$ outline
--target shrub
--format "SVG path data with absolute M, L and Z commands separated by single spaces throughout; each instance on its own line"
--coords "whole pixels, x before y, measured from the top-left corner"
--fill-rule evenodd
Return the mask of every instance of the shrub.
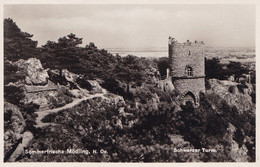
M 76 83 L 77 81 L 77 85 L 78 83 L 80 87 L 86 89 L 90 91 L 92 88 L 91 84 L 84 79 L 81 78 L 77 78 Z
M 236 86 L 231 85 L 228 89 L 229 92 L 233 94 L 235 93 L 235 90 Z
M 240 84 L 238 85 L 237 86 L 237 87 L 239 91 L 239 92 L 244 94 L 244 89 L 247 88 L 248 88 L 248 86 L 244 84 Z
M 11 103 L 14 104 L 18 105 L 21 102 L 19 101 L 25 97 L 24 91 L 21 87 L 11 86 L 4 86 L 4 97 L 6 101 Z

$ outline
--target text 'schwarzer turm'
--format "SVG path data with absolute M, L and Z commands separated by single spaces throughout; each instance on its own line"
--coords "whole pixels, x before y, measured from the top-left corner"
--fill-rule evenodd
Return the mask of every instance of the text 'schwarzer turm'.
M 184 104 L 188 101 L 191 101 L 196 107 L 199 103 L 199 95 L 201 91 L 205 93 L 205 66 L 204 47 L 204 43 L 201 41 L 190 42 L 189 40 L 183 43 L 179 43 L 173 38 L 169 36 L 169 50 L 170 72 L 170 76 L 172 79 L 173 84 L 176 90 L 180 93 L 182 101 Z

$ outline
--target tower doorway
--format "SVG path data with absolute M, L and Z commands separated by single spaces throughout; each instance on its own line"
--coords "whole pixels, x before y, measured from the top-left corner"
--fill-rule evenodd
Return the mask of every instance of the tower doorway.
M 191 102 L 194 107 L 196 103 L 195 104 L 196 100 L 195 102 L 195 96 L 192 94 L 194 93 L 188 92 L 184 95 L 183 100 L 183 104 L 185 105 L 190 102 L 190 104 Z

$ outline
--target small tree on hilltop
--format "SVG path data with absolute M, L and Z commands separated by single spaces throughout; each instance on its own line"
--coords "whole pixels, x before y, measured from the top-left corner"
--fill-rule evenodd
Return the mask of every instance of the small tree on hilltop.
M 42 46 L 42 50 L 43 52 L 41 58 L 42 63 L 46 66 L 48 67 L 61 69 L 66 68 L 70 70 L 72 66 L 77 66 L 78 62 L 79 64 L 79 60 L 77 57 L 78 52 L 80 52 L 81 48 L 79 48 L 79 44 L 83 43 L 82 42 L 82 38 L 81 38 L 76 37 L 76 35 L 72 33 L 68 35 L 58 39 L 58 42 L 49 41 L 48 40 L 46 44 Z
M 22 32 L 20 29 L 12 19 L 8 18 L 9 19 L 4 19 L 4 57 L 6 60 L 15 61 L 19 60 L 20 59 L 27 59 L 32 57 L 36 57 L 38 55 L 37 42 L 32 40 L 33 35 L 26 32 Z

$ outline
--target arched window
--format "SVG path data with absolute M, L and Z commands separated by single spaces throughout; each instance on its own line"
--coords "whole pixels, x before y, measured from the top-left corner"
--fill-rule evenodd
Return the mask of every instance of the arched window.
M 193 76 L 193 71 L 192 67 L 188 66 L 186 66 L 185 72 L 186 76 Z

